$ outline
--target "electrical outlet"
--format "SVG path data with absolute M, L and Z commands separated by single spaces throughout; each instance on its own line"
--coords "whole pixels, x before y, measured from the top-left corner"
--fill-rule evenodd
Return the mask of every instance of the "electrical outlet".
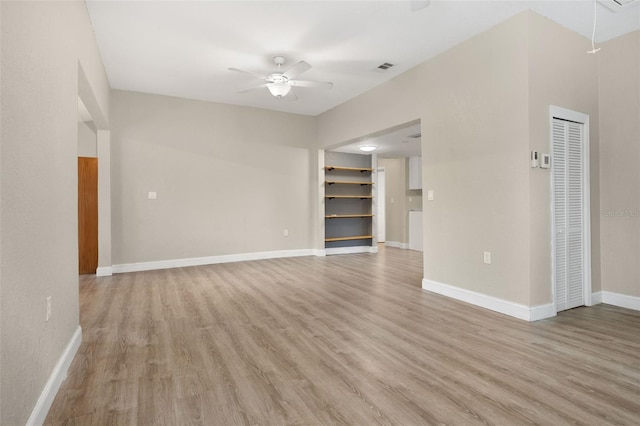
M 487 264 L 491 264 L 491 252 L 485 251 L 484 252 L 484 263 Z
M 148 192 L 148 199 L 152 200 L 156 200 L 157 198 L 157 192 Z
M 45 322 L 48 322 L 51 316 L 51 296 L 47 296 L 46 299 L 46 313 Z
M 289 236 L 289 232 L 288 229 L 284 229 L 283 235 L 284 237 L 288 237 Z

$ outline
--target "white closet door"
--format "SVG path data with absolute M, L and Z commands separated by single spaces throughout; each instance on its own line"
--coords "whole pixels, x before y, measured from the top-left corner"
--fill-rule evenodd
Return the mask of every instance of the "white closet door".
M 553 173 L 554 207 L 554 232 L 555 293 L 557 311 L 569 309 L 585 304 L 584 295 L 584 249 L 583 174 L 584 124 L 553 118 L 553 157 L 552 161 Z

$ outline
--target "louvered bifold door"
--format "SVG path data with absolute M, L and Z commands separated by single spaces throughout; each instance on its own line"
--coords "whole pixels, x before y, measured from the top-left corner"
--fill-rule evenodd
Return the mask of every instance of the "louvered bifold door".
M 584 217 L 583 210 L 583 124 L 553 118 L 553 155 L 552 164 L 553 170 L 554 212 L 554 271 L 556 307 L 558 311 L 584 305 L 584 280 L 583 267 L 584 263 L 583 224 Z

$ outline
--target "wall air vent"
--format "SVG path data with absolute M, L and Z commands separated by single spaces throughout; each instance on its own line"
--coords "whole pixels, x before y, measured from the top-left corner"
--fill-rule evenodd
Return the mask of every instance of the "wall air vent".
M 387 70 L 393 67 L 395 65 L 387 62 L 385 62 L 377 67 L 377 69 L 383 70 Z
M 612 10 L 617 12 L 621 11 L 626 10 L 632 7 L 640 5 L 640 0 L 599 0 L 599 2 L 607 7 Z
M 406 136 L 409 138 L 418 139 L 416 138 L 421 138 L 421 133 L 417 133 L 412 135 Z

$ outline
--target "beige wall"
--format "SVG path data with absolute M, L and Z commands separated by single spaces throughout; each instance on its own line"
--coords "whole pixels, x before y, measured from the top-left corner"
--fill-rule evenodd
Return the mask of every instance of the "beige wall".
M 317 180 L 317 151 L 315 147 L 315 119 L 311 117 L 250 108 L 128 92 L 114 91 L 112 95 L 112 148 L 113 264 L 120 264 L 267 251 L 309 249 L 314 246 L 316 199 L 311 195 L 310 182 Z M 146 197 L 151 190 L 157 192 L 158 200 L 150 200 Z M 289 237 L 283 237 L 283 229 L 288 229 Z
M 424 202 L 424 272 L 427 279 L 522 304 L 528 304 L 528 172 L 527 67 L 527 14 L 522 14 L 464 43 L 428 62 L 423 78 L 431 85 L 425 95 L 425 102 L 429 104 L 422 118 L 423 191 L 434 190 L 434 201 Z M 492 265 L 483 265 L 483 251 L 492 252 Z
M 640 297 L 640 189 L 640 84 L 640 31 L 609 41 L 601 46 L 602 50 L 598 53 L 600 77 L 600 203 L 602 266 L 602 290 L 631 296 Z
M 406 192 L 406 158 L 396 158 L 390 159 L 382 158 L 378 158 L 378 167 L 384 166 L 385 170 L 385 222 L 386 226 L 385 233 L 386 241 L 404 243 L 408 242 L 407 234 L 408 220 Z
M 407 200 L 407 210 L 422 210 L 422 190 L 407 190 L 406 196 Z
M 77 211 L 77 140 L 78 68 L 80 63 L 86 74 L 104 118 L 108 116 L 109 87 L 98 52 L 84 2 L 17 2 L 3 1 L 1 21 L 2 46 L 1 83 L 2 101 L 1 134 L 2 142 L 0 203 L 0 241 L 2 284 L 0 298 L 2 329 L 0 339 L 2 346 L 0 368 L 2 372 L 0 425 L 25 424 L 53 369 L 79 325 L 78 298 Z M 45 324 L 45 296 L 52 296 L 52 318 Z
M 389 241 L 403 243 L 408 243 L 408 210 L 422 210 L 422 195 L 420 190 L 408 190 L 409 169 L 408 158 L 378 158 L 378 167 L 385 166 L 386 182 L 385 190 L 386 240 Z M 393 203 L 390 201 L 393 197 Z
M 421 118 L 423 141 L 423 190 L 435 190 L 435 201 L 424 203 L 424 277 L 431 280 L 530 306 L 551 303 L 550 171 L 529 168 L 529 150 L 549 153 L 549 105 L 556 105 L 590 115 L 592 250 L 593 291 L 600 290 L 600 233 L 599 200 L 600 174 L 597 58 L 587 54 L 588 40 L 532 12 L 525 12 L 459 45 L 367 93 L 324 114 L 319 117 L 319 145 L 327 146 L 416 118 Z M 492 252 L 492 265 L 483 265 L 481 255 L 484 250 Z
M 98 256 L 98 275 L 101 275 L 101 268 L 106 268 L 110 273 L 112 264 L 111 241 L 111 217 L 112 213 L 111 208 L 111 170 L 110 159 L 111 155 L 110 130 L 97 130 L 97 141 L 98 173 Z
M 592 256 L 592 291 L 600 291 L 599 198 L 599 170 L 598 89 L 597 56 L 585 53 L 591 49 L 591 41 L 539 15 L 531 13 L 529 17 L 529 104 L 530 136 L 529 149 L 545 153 L 551 153 L 549 105 L 553 105 L 590 115 L 590 160 Z M 530 304 L 534 306 L 552 302 L 552 297 L 550 241 L 551 237 L 551 174 L 549 169 L 529 168 L 530 250 Z
M 97 137 L 95 128 L 91 122 L 78 122 L 78 157 L 97 157 Z
M 385 84 L 318 117 L 320 147 L 327 146 L 419 118 L 422 124 L 423 190 L 435 190 L 435 201 L 424 203 L 424 278 L 524 304 L 529 302 L 529 214 L 528 197 L 529 173 L 527 157 L 529 148 L 528 93 L 528 13 L 524 13 L 420 65 Z M 483 264 L 483 250 L 492 251 L 494 261 L 491 266 Z
M 550 175 L 547 170 L 529 169 L 529 150 L 549 153 L 549 104 L 588 113 L 591 118 L 591 144 L 592 252 L 593 290 L 600 290 L 599 201 L 599 152 L 597 59 L 587 54 L 588 40 L 532 12 L 524 12 L 430 60 L 365 94 L 319 116 L 319 145 L 328 146 L 417 118 L 422 119 L 423 191 L 434 190 L 436 200 L 424 203 L 424 278 L 529 306 L 552 303 L 551 284 Z M 482 253 L 486 250 L 492 252 L 492 265 L 484 265 Z

